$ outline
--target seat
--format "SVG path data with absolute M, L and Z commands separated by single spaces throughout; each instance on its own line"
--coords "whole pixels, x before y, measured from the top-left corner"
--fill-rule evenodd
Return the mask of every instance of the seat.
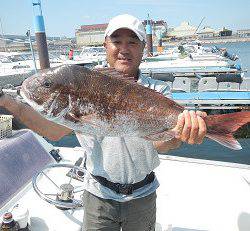
M 198 90 L 199 92 L 210 91 L 217 91 L 218 85 L 217 81 L 216 83 L 216 78 L 214 77 L 202 77 L 199 82 L 198 85 Z
M 172 91 L 175 92 L 190 92 L 191 86 L 191 80 L 187 77 L 175 77 L 173 84 L 173 86 Z
M 240 91 L 250 91 L 250 78 L 243 78 L 243 80 L 241 84 L 240 85 Z

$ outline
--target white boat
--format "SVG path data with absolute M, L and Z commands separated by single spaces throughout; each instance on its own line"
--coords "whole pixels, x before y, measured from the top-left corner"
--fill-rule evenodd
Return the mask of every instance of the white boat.
M 73 60 L 69 60 L 64 58 L 64 64 L 89 64 L 91 63 L 96 64 L 100 64 L 106 60 L 106 55 L 105 48 L 100 46 L 100 47 L 83 46 L 81 51 L 79 55 L 74 55 L 74 59 Z
M 160 60 L 154 61 L 150 60 L 150 62 L 148 62 L 146 61 L 141 63 L 140 68 L 143 69 L 169 69 L 173 68 L 178 69 L 186 68 L 193 69 L 202 69 L 214 67 L 229 67 L 230 65 L 227 61 L 223 60 L 193 60 L 188 57 L 180 59 L 180 58 L 173 60 Z
M 25 60 L 23 56 L 16 52 L 6 53 L 8 52 L 0 52 L 0 86 L 4 86 L 8 84 L 10 84 L 16 86 L 21 84 L 23 80 L 34 73 L 35 73 L 33 66 Z
M 0 86 L 3 87 L 6 85 L 20 86 L 23 81 L 23 80 L 32 75 L 36 72 L 35 69 L 34 61 L 33 61 L 31 53 L 23 52 L 0 52 Z M 55 67 L 61 65 L 62 65 L 62 61 L 57 58 L 52 57 L 50 60 L 50 65 L 51 67 Z M 36 68 L 40 70 L 40 64 L 38 59 L 36 57 Z
M 24 57 L 20 53 L 16 52 L 0 52 L 0 76 L 3 76 L 10 73 L 14 72 L 17 74 L 27 73 L 28 72 L 33 69 L 33 66 L 29 65 L 29 63 L 27 63 Z
M 246 165 L 226 163 L 217 161 L 200 160 L 187 158 L 164 156 L 160 156 L 161 164 L 156 170 L 156 174 L 160 182 L 160 186 L 157 191 L 157 210 L 156 231 L 245 231 L 250 230 L 250 167 Z M 0 194 L 0 217 L 7 211 L 11 211 L 15 220 L 24 228 L 29 223 L 30 230 L 35 231 L 80 231 L 84 212 L 84 206 L 68 210 L 59 209 L 52 204 L 53 201 L 58 205 L 55 195 L 62 192 L 62 188 L 58 190 L 62 184 L 71 182 L 75 187 L 75 205 L 81 205 L 81 194 L 84 189 L 81 180 L 70 179 L 66 175 L 73 166 L 84 156 L 86 151 L 84 147 L 69 148 L 59 147 L 62 160 L 58 164 L 54 161 L 49 153 L 54 147 L 29 130 L 22 130 L 15 133 L 11 139 L 0 140 L 0 177 L 1 186 L 0 191 L 5 192 L 5 194 Z M 34 176 L 33 181 L 33 188 L 30 180 Z M 52 164 L 49 168 L 47 164 Z
M 157 53 L 150 57 L 144 57 L 144 61 L 140 66 L 143 72 L 150 71 L 156 71 L 154 70 L 169 72 L 179 72 L 198 71 L 211 70 L 211 69 L 220 71 L 222 69 L 229 72 L 232 67 L 233 63 L 238 57 L 235 55 L 230 55 L 225 49 L 222 53 L 221 49 L 216 51 L 212 48 L 202 46 L 198 43 L 190 43 L 167 49 L 167 50 L 159 54 Z

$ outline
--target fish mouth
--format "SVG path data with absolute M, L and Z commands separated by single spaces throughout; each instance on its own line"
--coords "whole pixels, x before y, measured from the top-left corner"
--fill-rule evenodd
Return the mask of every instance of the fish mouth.
M 23 84 L 21 89 L 20 90 L 20 94 L 22 98 L 26 101 L 30 101 L 31 97 L 32 99 L 32 94 L 28 91 L 26 86 L 27 85 Z
M 20 91 L 20 95 L 24 100 L 24 101 L 37 111 L 40 112 L 44 111 L 44 110 L 43 106 L 42 106 L 38 104 L 33 100 L 32 99 L 34 98 L 32 94 L 32 93 L 29 92 L 26 86 L 26 84 L 23 84 L 21 89 Z

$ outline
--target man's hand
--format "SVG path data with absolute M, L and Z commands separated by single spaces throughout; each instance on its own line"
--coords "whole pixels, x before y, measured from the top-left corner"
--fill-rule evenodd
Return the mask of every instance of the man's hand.
M 188 111 L 186 110 L 178 116 L 177 126 L 172 130 L 176 133 L 176 137 L 168 141 L 154 141 L 153 144 L 156 149 L 159 153 L 165 153 L 172 149 L 174 149 L 178 148 L 181 144 L 181 142 L 185 142 L 189 144 L 201 144 L 206 134 L 207 128 L 206 130 L 206 125 L 203 119 L 203 118 L 207 116 L 208 115 L 204 112 L 199 111 L 193 112 L 195 111 Z
M 190 111 L 184 110 L 178 117 L 177 125 L 176 126 L 173 130 L 177 133 L 176 138 L 180 140 L 189 144 L 200 144 L 202 143 L 207 131 L 205 121 L 202 119 L 208 115 L 204 112 L 198 111 Z
M 1 89 L 0 91 L 0 107 L 6 107 L 4 106 L 8 103 L 9 99 L 13 99 L 11 97 L 3 93 Z
M 1 87 L 0 88 L 0 97 L 4 95 L 4 93 Z
M 24 125 L 40 135 L 48 138 L 51 140 L 56 141 L 63 137 L 64 136 L 69 134 L 73 131 L 72 130 L 61 125 L 54 123 L 51 121 L 47 120 L 44 118 L 37 112 L 29 106 L 12 98 L 12 97 L 5 94 L 0 98 L 0 107 L 2 107 L 9 111 L 10 113 Z

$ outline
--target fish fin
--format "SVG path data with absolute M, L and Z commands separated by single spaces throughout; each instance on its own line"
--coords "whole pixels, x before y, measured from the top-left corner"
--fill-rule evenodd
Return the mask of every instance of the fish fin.
M 81 116 L 80 119 L 81 122 L 89 124 L 95 127 L 100 127 L 95 123 L 93 122 L 93 118 L 95 118 L 95 114 L 88 114 L 90 115 Z
M 92 114 L 84 116 L 77 117 L 74 113 L 68 112 L 66 118 L 75 123 L 80 122 L 86 123 L 91 125 L 95 127 L 98 127 L 97 124 L 96 125 L 93 121 L 94 116 L 95 118 L 95 114 Z
M 241 147 L 237 140 L 233 137 L 233 133 L 239 129 L 239 128 L 245 124 L 250 122 L 250 111 L 241 111 L 243 112 L 230 113 L 226 114 L 212 115 L 205 117 L 205 121 L 207 126 L 207 132 L 206 137 L 207 137 L 229 148 L 236 150 L 240 150 L 242 148 Z
M 208 134 L 205 136 L 215 141 L 224 146 L 234 150 L 241 150 L 242 148 L 239 142 L 234 138 L 232 134 L 225 134 L 227 135 L 223 134 L 219 135 L 220 134 Z
M 144 138 L 151 141 L 168 141 L 172 139 L 176 136 L 176 132 L 172 130 L 168 130 L 170 131 L 165 131 L 157 133 L 152 133 L 144 137 L 142 138 Z
M 76 123 L 80 121 L 79 117 L 76 116 L 72 113 L 68 113 L 64 116 L 65 118 L 66 119 L 67 119 L 72 122 Z
M 95 71 L 102 74 L 114 77 L 115 78 L 117 78 L 132 82 L 136 82 L 136 78 L 133 76 L 128 75 L 118 71 L 114 68 L 97 68 L 92 71 Z

